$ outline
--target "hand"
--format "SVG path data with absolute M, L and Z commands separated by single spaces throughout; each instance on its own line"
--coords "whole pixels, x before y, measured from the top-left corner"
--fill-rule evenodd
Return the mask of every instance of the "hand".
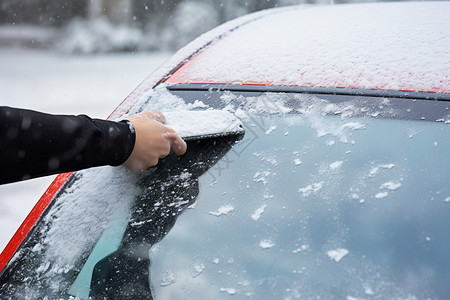
M 129 120 L 133 125 L 135 130 L 136 138 L 135 144 L 131 155 L 122 165 L 136 172 L 145 170 L 149 167 L 154 166 L 158 163 L 159 158 L 163 158 L 169 154 L 171 149 L 178 155 L 183 155 L 186 151 L 187 147 L 186 143 L 182 140 L 174 130 L 163 125 L 165 122 L 165 116 L 160 112 L 155 111 L 151 112 L 143 112 L 139 114 L 131 116 Z

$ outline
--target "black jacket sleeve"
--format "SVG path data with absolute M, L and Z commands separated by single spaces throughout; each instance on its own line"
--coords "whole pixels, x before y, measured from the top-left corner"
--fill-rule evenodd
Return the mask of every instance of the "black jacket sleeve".
M 53 174 L 78 170 L 96 166 L 109 165 L 117 166 L 125 162 L 133 150 L 135 139 L 134 129 L 128 121 L 116 122 L 96 119 L 92 119 L 85 115 L 74 116 L 66 115 L 54 115 L 28 110 L 0 106 L 0 184 Z

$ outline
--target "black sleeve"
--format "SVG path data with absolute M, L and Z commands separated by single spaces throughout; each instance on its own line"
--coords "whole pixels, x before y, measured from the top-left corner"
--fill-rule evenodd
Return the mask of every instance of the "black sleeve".
M 92 119 L 84 115 L 75 116 L 65 115 L 54 115 L 28 110 L 0 106 L 0 184 L 53 174 L 78 170 L 96 166 L 109 165 L 117 166 L 126 161 L 133 149 L 135 141 L 135 135 L 134 130 L 128 121 L 116 122 L 96 119 Z

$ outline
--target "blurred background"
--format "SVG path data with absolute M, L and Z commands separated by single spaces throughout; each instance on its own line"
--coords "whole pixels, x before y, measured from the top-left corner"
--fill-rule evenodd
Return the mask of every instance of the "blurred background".
M 0 0 L 0 43 L 4 45 L 11 45 L 44 48 L 54 47 L 65 53 L 95 53 L 125 51 L 172 51 L 179 48 L 202 33 L 224 22 L 242 15 L 264 9 L 295 4 L 328 4 L 348 2 L 357 2 L 353 0 L 196 0 L 68 0 L 61 1 L 45 0 Z

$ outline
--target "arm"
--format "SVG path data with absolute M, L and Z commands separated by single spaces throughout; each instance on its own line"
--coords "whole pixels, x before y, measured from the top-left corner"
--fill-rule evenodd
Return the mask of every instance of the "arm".
M 161 125 L 160 132 L 167 128 L 160 123 L 148 125 L 149 121 L 137 123 L 131 119 L 132 127 L 128 121 L 117 122 L 94 119 L 84 115 L 76 116 L 46 114 L 34 111 L 7 107 L 0 107 L 0 183 L 5 183 L 58 173 L 78 170 L 91 167 L 106 165 L 118 166 L 126 162 L 134 166 L 133 170 L 140 170 L 156 164 L 159 159 L 154 159 L 154 155 L 162 156 L 162 151 L 147 148 L 150 146 L 146 140 L 147 131 L 154 131 L 156 125 Z M 156 145 L 166 143 L 170 147 L 173 143 L 161 134 L 153 134 L 152 136 L 156 141 Z M 135 160 L 144 162 L 136 165 Z M 136 133 L 131 129 L 136 128 Z

